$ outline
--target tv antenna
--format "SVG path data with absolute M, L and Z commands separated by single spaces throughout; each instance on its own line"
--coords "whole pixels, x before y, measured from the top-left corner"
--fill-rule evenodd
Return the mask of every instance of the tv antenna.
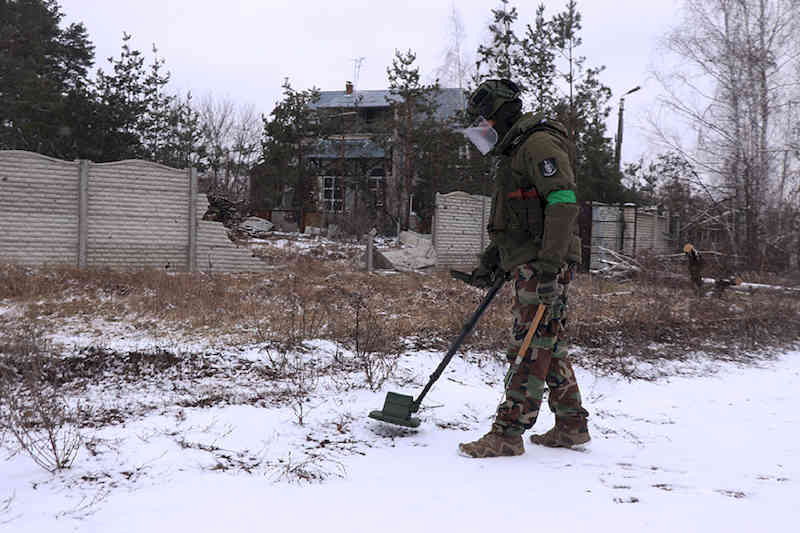
M 354 74 L 353 79 L 354 95 L 356 91 L 357 91 L 360 71 L 362 65 L 366 58 L 362 56 L 363 57 L 353 58 L 354 66 Z

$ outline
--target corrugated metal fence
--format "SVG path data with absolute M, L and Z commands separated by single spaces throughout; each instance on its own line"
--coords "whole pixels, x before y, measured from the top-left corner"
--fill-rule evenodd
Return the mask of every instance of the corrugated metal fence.
M 668 212 L 663 213 L 654 208 L 643 208 L 633 204 L 611 205 L 593 202 L 583 202 L 581 206 L 581 220 L 585 220 L 587 211 L 591 217 L 591 225 L 581 224 L 581 236 L 584 243 L 591 242 L 588 262 L 584 256 L 584 265 L 593 270 L 603 268 L 605 259 L 614 261 L 607 249 L 633 258 L 644 252 L 656 254 L 668 254 L 678 251 L 670 216 Z
M 238 248 L 229 240 L 222 223 L 201 221 L 208 205 L 205 196 L 197 194 L 197 177 L 194 170 L 178 170 L 149 162 L 133 160 L 99 164 L 88 161 L 67 162 L 24 151 L 0 151 L 0 262 L 32 265 L 55 264 L 72 264 L 80 267 L 105 266 L 120 268 L 158 267 L 177 270 L 258 271 L 268 269 L 266 264 L 254 258 L 247 248 Z

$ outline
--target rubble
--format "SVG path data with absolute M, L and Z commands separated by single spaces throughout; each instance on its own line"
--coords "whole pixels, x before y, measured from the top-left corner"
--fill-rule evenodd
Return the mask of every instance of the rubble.
M 377 251 L 376 249 L 373 254 L 373 264 L 376 269 L 393 269 L 401 271 L 417 270 L 434 267 L 436 263 L 436 256 L 432 241 L 432 236 L 404 230 L 399 236 L 400 247 Z
M 213 221 L 222 222 L 225 227 L 229 229 L 234 229 L 244 220 L 247 209 L 243 202 L 238 203 L 230 200 L 222 196 L 211 193 L 206 194 L 209 206 L 202 219 L 208 221 Z
M 238 226 L 239 231 L 253 238 L 261 238 L 266 236 L 272 232 L 274 225 L 273 223 L 265 219 L 257 217 L 248 217 L 241 222 Z
M 395 266 L 392 261 L 391 261 L 384 255 L 386 252 L 382 252 L 378 250 L 374 247 L 372 247 L 372 255 L 373 253 L 372 265 L 374 269 L 383 270 L 394 270 Z M 369 248 L 368 246 L 363 258 L 363 263 L 368 266 L 368 258 Z
M 229 237 L 232 241 L 238 241 L 250 238 L 264 238 L 273 231 L 274 224 L 268 220 L 261 218 L 247 215 L 249 210 L 245 202 L 235 202 L 216 194 L 210 193 L 206 195 L 208 202 L 208 207 L 201 220 L 221 222 L 228 231 Z

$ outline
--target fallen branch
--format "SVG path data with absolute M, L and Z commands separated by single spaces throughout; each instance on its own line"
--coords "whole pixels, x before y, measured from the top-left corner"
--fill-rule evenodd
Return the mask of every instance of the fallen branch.
M 614 260 L 604 259 L 600 259 L 601 263 L 608 265 L 607 267 L 590 271 L 592 274 L 601 276 L 607 278 L 616 278 L 627 277 L 636 272 L 637 273 L 642 271 L 642 266 L 632 258 L 621 253 L 604 247 L 596 248 Z
M 721 285 L 725 285 L 736 291 L 749 293 L 750 294 L 760 290 L 764 290 L 800 295 L 800 288 L 796 287 L 790 287 L 775 285 L 742 282 L 738 279 L 730 280 L 723 279 L 703 278 L 703 285 L 713 285 L 717 287 Z

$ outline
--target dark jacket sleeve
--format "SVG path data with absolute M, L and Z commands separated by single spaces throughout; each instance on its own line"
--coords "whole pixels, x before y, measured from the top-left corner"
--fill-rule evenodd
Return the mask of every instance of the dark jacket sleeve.
M 575 182 L 565 145 L 565 141 L 547 132 L 537 132 L 529 138 L 521 148 L 523 151 L 521 161 L 524 165 L 525 175 L 531 179 L 544 206 L 544 228 L 541 248 L 537 257 L 538 266 L 547 272 L 557 272 L 565 261 L 575 229 L 578 212 L 577 204 L 572 201 L 558 201 L 558 197 L 564 198 L 563 192 L 571 192 L 573 199 L 575 191 Z

